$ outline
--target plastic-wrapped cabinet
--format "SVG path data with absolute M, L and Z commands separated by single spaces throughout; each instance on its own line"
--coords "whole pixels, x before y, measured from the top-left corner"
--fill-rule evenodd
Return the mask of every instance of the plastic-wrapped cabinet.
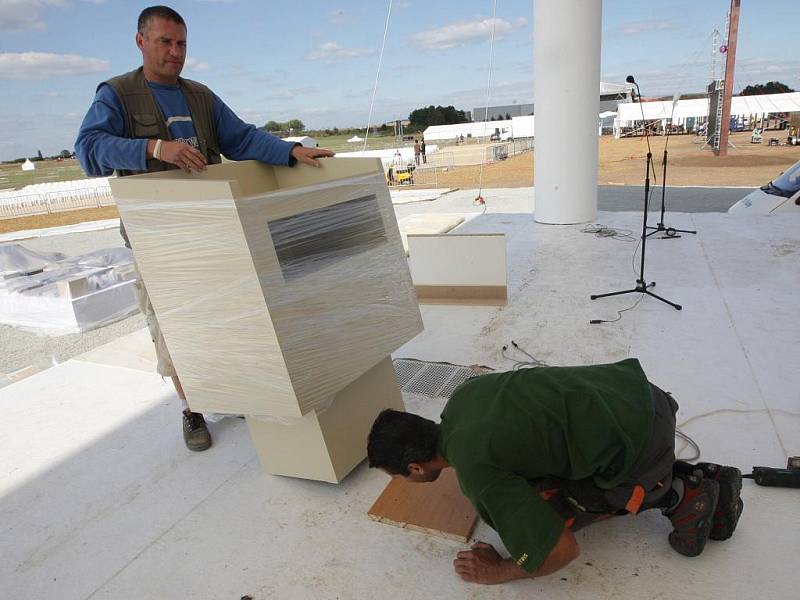
M 199 175 L 175 170 L 109 180 L 141 273 L 175 365 L 193 411 L 241 414 L 287 420 L 329 408 L 336 394 L 376 366 L 422 330 L 421 318 L 384 176 L 378 158 L 336 158 L 323 160 L 321 166 L 272 167 L 252 160 L 211 166 Z

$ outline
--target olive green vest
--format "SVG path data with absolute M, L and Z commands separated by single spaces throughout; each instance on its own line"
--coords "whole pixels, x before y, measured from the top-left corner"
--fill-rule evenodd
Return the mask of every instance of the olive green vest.
M 172 140 L 165 118 L 143 75 L 143 67 L 123 75 L 115 77 L 105 82 L 114 90 L 122 104 L 126 119 L 128 137 L 142 139 L 155 139 Z M 221 162 L 218 139 L 213 116 L 213 94 L 209 88 L 195 81 L 178 78 L 178 85 L 186 98 L 201 153 L 205 155 L 209 164 L 217 164 Z M 117 170 L 118 177 L 147 172 L 160 171 L 177 168 L 177 166 L 148 157 L 145 171 Z

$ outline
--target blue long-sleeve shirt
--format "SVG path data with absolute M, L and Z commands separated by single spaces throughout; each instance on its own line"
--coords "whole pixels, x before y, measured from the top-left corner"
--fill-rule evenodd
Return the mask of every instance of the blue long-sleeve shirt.
M 145 171 L 146 167 L 146 153 L 147 139 L 130 139 L 125 114 L 120 100 L 110 85 L 100 85 L 94 100 L 81 125 L 75 145 L 76 153 L 83 169 L 89 176 L 106 176 L 112 174 L 115 169 Z M 212 109 L 221 153 L 231 160 L 259 160 L 266 163 L 278 165 L 291 165 L 290 153 L 295 144 L 286 142 L 243 121 L 218 97 L 214 95 Z M 197 146 L 197 139 L 186 99 L 177 85 L 165 85 L 148 82 L 167 122 L 170 133 L 174 140 L 179 140 Z

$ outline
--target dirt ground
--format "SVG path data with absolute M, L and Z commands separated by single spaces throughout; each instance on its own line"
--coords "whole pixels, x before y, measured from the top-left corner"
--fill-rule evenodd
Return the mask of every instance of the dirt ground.
M 751 144 L 749 132 L 731 134 L 731 141 L 736 147 L 730 149 L 727 157 L 717 157 L 708 149 L 700 150 L 703 140 L 692 135 L 677 135 L 669 137 L 667 184 L 682 186 L 729 186 L 756 187 L 766 183 L 777 176 L 782 170 L 800 160 L 800 147 Z M 642 185 L 644 177 L 644 163 L 647 150 L 646 140 L 642 138 L 615 138 L 603 135 L 600 139 L 599 150 L 600 156 L 598 182 L 602 185 Z M 527 152 L 496 163 L 483 165 L 482 185 L 486 188 L 531 186 L 534 182 L 534 163 L 533 152 Z M 0 233 L 71 224 L 87 221 L 114 218 L 118 216 L 115 206 L 6 220 L 0 220 Z M 417 171 L 417 187 L 478 188 L 480 176 L 480 164 L 433 170 Z M 654 157 L 656 174 L 654 183 L 660 183 L 665 137 L 650 137 L 650 145 Z M 785 141 L 785 132 L 766 131 L 764 141 L 776 136 Z
M 701 150 L 702 139 L 691 135 L 677 135 L 669 137 L 667 184 L 681 186 L 730 186 L 755 187 L 767 183 L 787 167 L 800 160 L 800 146 L 768 146 L 764 144 L 750 144 L 750 132 L 731 134 L 731 141 L 737 148 L 731 148 L 727 157 L 716 157 L 709 149 Z M 600 138 L 598 183 L 602 185 L 643 185 L 647 141 L 642 138 L 629 138 L 615 139 L 609 135 Z M 497 163 L 485 165 L 483 169 L 483 187 L 526 187 L 534 184 L 534 161 L 532 152 L 518 155 Z M 480 165 L 452 167 L 445 172 L 437 171 L 435 183 L 439 187 L 478 188 Z M 650 137 L 650 146 L 655 160 L 656 182 L 661 180 L 665 136 Z M 784 140 L 784 132 L 767 131 L 763 139 L 780 136 Z M 417 187 L 430 187 L 433 183 L 432 176 L 424 176 L 424 184 Z
M 70 225 L 84 222 L 117 218 L 119 214 L 115 206 L 71 211 L 9 219 L 0 219 L 0 233 L 7 233 L 17 231 Z

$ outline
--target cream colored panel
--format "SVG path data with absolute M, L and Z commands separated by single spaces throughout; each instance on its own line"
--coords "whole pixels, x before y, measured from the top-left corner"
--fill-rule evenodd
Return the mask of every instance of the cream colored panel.
M 367 436 L 376 417 L 384 408 L 405 409 L 390 357 L 386 357 L 373 368 L 341 391 L 327 409 L 320 414 L 313 412 L 290 424 L 265 421 L 247 416 L 247 422 L 260 459 L 266 471 L 276 475 L 283 475 L 338 483 L 366 457 Z
M 289 169 L 275 168 L 275 173 L 279 189 L 287 189 L 307 186 L 374 173 L 380 173 L 385 185 L 381 161 L 377 158 L 334 158 L 334 159 L 320 159 L 320 167 L 312 167 L 308 165 L 298 164 L 293 168 Z
M 134 249 L 136 259 L 173 360 L 192 409 L 199 412 L 267 414 L 278 416 L 300 416 L 300 410 L 264 299 L 227 182 L 201 182 L 190 180 L 163 180 L 151 187 L 136 177 L 120 178 L 113 183 L 121 214 Z M 160 195 L 158 200 L 132 197 L 148 188 Z M 175 199 L 190 197 L 193 192 L 205 197 L 200 201 Z
M 444 235 L 408 235 L 410 265 L 413 283 L 418 286 L 507 286 L 505 235 L 501 234 L 471 234 L 467 235 L 448 234 Z
M 298 208 L 334 207 L 342 213 L 319 217 L 319 213 L 297 210 L 296 222 L 288 221 L 296 233 L 289 230 L 288 242 L 299 245 L 331 237 L 330 247 L 342 246 L 300 262 L 281 273 L 261 278 L 263 289 L 303 413 L 322 406 L 338 391 L 421 331 L 422 324 L 407 265 L 401 249 L 394 213 L 383 180 L 369 184 L 347 185 L 336 181 L 325 189 L 296 195 Z M 271 236 L 265 233 L 271 226 L 270 211 L 257 206 L 261 199 L 251 198 L 239 203 L 242 222 L 252 248 L 262 247 L 273 256 Z M 354 200 L 364 205 L 353 209 L 343 203 Z M 278 214 L 287 219 L 283 208 Z M 359 237 L 365 237 L 363 249 Z M 271 196 L 262 200 L 269 204 Z

